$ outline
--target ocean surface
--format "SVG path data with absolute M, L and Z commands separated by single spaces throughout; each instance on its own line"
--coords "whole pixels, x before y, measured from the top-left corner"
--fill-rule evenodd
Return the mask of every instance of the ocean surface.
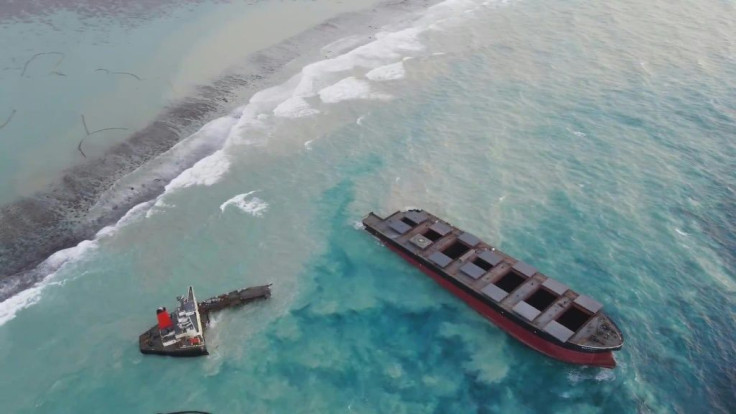
M 25 3 L 0 0 L 0 349 L 0 413 L 149 413 L 194 410 L 218 413 L 736 413 L 736 3 L 721 0 L 663 1 L 446 0 L 397 2 L 267 1 L 258 2 L 67 0 Z M 370 210 L 383 215 L 408 207 L 425 208 L 600 301 L 626 336 L 614 370 L 569 365 L 543 356 L 508 336 L 370 237 L 358 224 Z M 210 356 L 190 360 L 145 356 L 138 352 L 137 335 L 155 323 L 155 307 L 170 306 L 191 284 L 201 299 L 237 288 L 271 282 L 272 299 L 216 315 L 208 334 Z

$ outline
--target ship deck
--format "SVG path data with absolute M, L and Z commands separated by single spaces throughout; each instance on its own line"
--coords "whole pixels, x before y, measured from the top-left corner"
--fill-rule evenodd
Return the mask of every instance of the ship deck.
M 540 272 L 535 268 L 501 251 L 470 233 L 461 230 L 427 212 L 419 210 L 398 211 L 384 219 L 371 213 L 362 222 L 370 232 L 434 270 L 445 278 L 452 280 L 479 297 L 498 311 L 537 334 L 568 347 L 578 347 L 590 352 L 602 352 L 620 349 L 623 343 L 623 336 L 615 324 L 602 310 L 602 305 L 591 297 L 578 293 L 562 283 Z
M 267 299 L 271 296 L 270 285 L 261 285 L 233 291 L 228 293 L 213 297 L 198 303 L 200 314 L 205 314 L 222 310 L 227 308 L 240 306 L 256 300 Z
M 225 294 L 213 297 L 201 302 L 197 302 L 192 286 L 189 289 L 186 298 L 178 297 L 180 304 L 170 316 L 175 323 L 170 328 L 160 329 L 159 325 L 155 325 L 139 336 L 139 345 L 141 353 L 177 356 L 196 356 L 208 354 L 205 341 L 204 330 L 208 326 L 210 313 L 225 309 L 244 305 L 257 300 L 270 298 L 271 294 L 270 285 L 265 285 L 236 290 Z
M 178 341 L 169 345 L 164 345 L 159 330 L 158 325 L 155 325 L 139 336 L 139 348 L 141 353 L 146 354 L 151 354 L 175 356 L 193 356 L 208 355 L 206 344 L 202 342 L 196 345 L 188 343 L 184 340 Z

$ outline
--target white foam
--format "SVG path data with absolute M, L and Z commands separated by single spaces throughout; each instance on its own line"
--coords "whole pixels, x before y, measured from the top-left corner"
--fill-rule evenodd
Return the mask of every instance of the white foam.
M 107 226 L 97 232 L 95 236 L 96 240 L 114 235 L 119 229 L 145 214 L 148 218 L 148 212 L 156 205 L 156 200 L 151 200 L 139 204 L 130 209 L 128 212 L 113 225 Z
M 121 228 L 138 218 L 152 205 L 154 201 L 149 201 L 137 205 L 130 210 L 115 224 L 104 228 L 97 232 L 94 240 L 85 240 L 73 247 L 61 250 L 54 253 L 38 266 L 38 270 L 47 274 L 45 278 L 31 287 L 22 291 L 0 303 L 0 326 L 15 318 L 18 312 L 39 302 L 42 296 L 42 292 L 48 287 L 54 285 L 63 285 L 65 281 L 54 281 L 55 276 L 66 266 L 79 260 L 91 251 L 97 248 L 101 239 L 111 236 Z
M 204 158 L 199 161 L 192 167 L 186 170 L 170 182 L 165 188 L 167 192 L 175 189 L 179 189 L 197 185 L 210 186 L 219 181 L 224 174 L 228 171 L 230 164 L 227 156 L 223 150 L 218 150 L 213 154 Z
M 615 374 L 613 370 L 601 370 L 595 375 L 594 379 L 599 382 L 604 381 L 611 381 L 615 379 Z
M 109 236 L 145 211 L 148 217 L 156 208 L 167 207 L 162 198 L 172 191 L 194 186 L 211 186 L 220 180 L 230 168 L 230 161 L 225 151 L 230 144 L 262 142 L 249 137 L 251 132 L 258 132 L 268 128 L 271 113 L 278 117 L 293 118 L 312 115 L 318 113 L 303 98 L 319 95 L 323 102 L 334 103 L 352 99 L 391 99 L 390 95 L 372 92 L 369 82 L 350 77 L 334 82 L 347 72 L 360 67 L 369 70 L 368 80 L 397 80 L 404 67 L 394 62 L 420 55 L 425 48 L 418 37 L 427 30 L 440 30 L 450 22 L 460 21 L 460 12 L 473 11 L 479 6 L 471 0 L 447 0 L 430 8 L 408 28 L 392 32 L 377 32 L 374 42 L 351 48 L 363 40 L 356 37 L 345 38 L 325 47 L 331 54 L 351 50 L 338 56 L 313 63 L 304 67 L 301 72 L 282 84 L 256 93 L 247 104 L 237 109 L 230 115 L 213 120 L 194 134 L 180 142 L 144 169 L 152 175 L 167 181 L 171 179 L 164 192 L 154 203 L 144 203 L 135 207 L 118 222 L 99 231 L 95 240 L 82 242 L 74 247 L 57 252 L 40 265 L 39 269 L 49 269 L 50 273 L 44 280 L 0 303 L 0 326 L 15 317 L 18 311 L 38 302 L 45 287 L 60 282 L 50 282 L 62 267 L 75 261 L 97 245 L 97 239 Z M 221 206 L 222 211 L 231 204 L 251 215 L 262 216 L 269 204 L 257 197 L 247 198 L 252 192 L 233 197 Z M 364 117 L 359 117 L 356 123 L 360 126 Z M 117 204 L 111 197 L 108 203 Z M 208 155 L 200 159 L 203 153 Z
M 458 20 L 458 12 L 479 8 L 477 2 L 470 0 L 447 0 L 426 10 L 410 27 L 394 31 L 383 31 L 376 34 L 374 41 L 355 47 L 364 40 L 359 36 L 346 37 L 326 46 L 323 50 L 343 54 L 306 65 L 301 71 L 282 84 L 259 91 L 249 100 L 248 104 L 234 110 L 232 114 L 212 121 L 198 131 L 172 148 L 162 159 L 173 160 L 174 168 L 156 167 L 152 172 L 158 176 L 171 181 L 166 187 L 166 192 L 177 189 L 198 185 L 212 185 L 226 173 L 230 164 L 226 155 L 221 150 L 237 144 L 253 145 L 266 143 L 269 136 L 271 114 L 284 118 L 298 118 L 318 114 L 319 110 L 311 106 L 304 98 L 320 95 L 323 102 L 334 103 L 352 99 L 391 99 L 390 95 L 371 92 L 369 83 L 351 77 L 338 81 L 342 73 L 361 68 L 368 69 L 373 80 L 392 80 L 404 75 L 404 66 L 394 62 L 420 55 L 426 49 L 419 38 L 423 32 L 435 29 L 444 22 Z M 204 153 L 212 155 L 195 163 L 191 158 Z
M 400 61 L 395 63 L 378 67 L 370 71 L 366 74 L 366 78 L 373 81 L 383 81 L 396 80 L 404 78 L 406 74 L 406 72 L 402 61 Z
M 424 50 L 424 45 L 419 41 L 418 36 L 424 29 L 417 27 L 412 27 L 394 32 L 381 32 L 376 34 L 376 40 L 367 44 L 358 47 L 346 53 L 331 59 L 327 59 L 313 63 L 304 67 L 298 77 L 298 83 L 294 90 L 294 96 L 307 97 L 316 95 L 318 91 L 326 87 L 332 77 L 328 75 L 352 70 L 359 67 L 374 68 L 402 58 L 405 53 L 414 53 Z
M 149 218 L 167 209 L 175 207 L 175 205 L 171 204 L 165 202 L 163 198 L 160 195 L 155 201 L 152 207 L 146 211 L 145 218 Z
M 18 311 L 33 305 L 39 301 L 41 297 L 41 293 L 45 286 L 42 284 L 38 284 L 28 289 L 24 290 L 0 303 L 0 326 L 13 319 L 14 319 Z
M 253 197 L 249 200 L 247 200 L 248 197 L 257 192 L 258 191 L 251 191 L 251 192 L 240 194 L 235 196 L 221 204 L 220 207 L 221 212 L 224 212 L 231 205 L 236 207 L 242 211 L 256 217 L 260 217 L 265 213 L 269 206 L 267 202 L 257 197 Z
M 353 99 L 390 99 L 390 95 L 371 92 L 369 83 L 353 78 L 346 78 L 338 82 L 340 74 L 360 68 L 369 69 L 370 77 L 379 80 L 399 79 L 404 73 L 404 66 L 392 62 L 404 60 L 420 54 L 425 48 L 418 37 L 425 31 L 434 29 L 436 25 L 449 18 L 456 18 L 458 11 L 471 10 L 478 7 L 476 2 L 468 0 L 448 0 L 430 8 L 410 27 L 391 32 L 385 31 L 377 33 L 374 41 L 354 48 L 364 39 L 354 36 L 341 39 L 323 48 L 323 52 L 330 50 L 329 54 L 342 53 L 338 56 L 306 65 L 300 72 L 284 83 L 258 92 L 250 99 L 248 104 L 236 110 L 233 115 L 213 121 L 197 133 L 197 142 L 210 141 L 218 143 L 220 149 L 239 144 L 255 145 L 267 143 L 270 114 L 283 118 L 297 118 L 316 115 L 319 111 L 303 99 L 319 95 L 323 102 L 336 103 Z M 201 161 L 174 179 L 166 189 L 170 190 L 195 185 L 212 185 L 223 176 L 229 165 L 224 154 L 218 154 L 218 158 Z
M 305 149 L 309 150 L 313 150 L 312 149 L 311 143 L 312 144 L 314 140 L 309 140 L 304 143 L 304 145 Z
M 275 116 L 287 118 L 299 118 L 311 116 L 319 113 L 319 110 L 311 107 L 307 101 L 300 97 L 293 97 L 284 101 L 275 108 L 273 112 Z
M 247 193 L 240 194 L 235 196 L 221 204 L 220 207 L 221 212 L 224 212 L 226 208 L 230 205 L 233 205 L 245 199 L 245 197 L 246 197 L 255 193 L 260 190 L 255 190 Z
M 336 57 L 315 62 L 306 66 L 297 74 L 284 83 L 260 91 L 253 95 L 247 104 L 236 109 L 230 115 L 211 121 L 194 134 L 178 144 L 160 158 L 173 161 L 173 168 L 161 165 L 153 168 L 151 172 L 158 176 L 171 181 L 165 188 L 164 194 L 158 198 L 155 207 L 165 206 L 161 198 L 173 190 L 200 185 L 210 186 L 220 180 L 230 168 L 230 162 L 225 150 L 232 145 L 245 144 L 250 145 L 265 144 L 269 136 L 271 114 L 284 118 L 298 118 L 318 114 L 319 110 L 311 106 L 304 98 L 319 95 L 324 103 L 335 103 L 355 99 L 391 99 L 390 95 L 373 92 L 369 83 L 354 77 L 348 77 L 338 81 L 341 72 L 350 71 L 360 67 L 369 69 L 368 78 L 374 80 L 391 80 L 406 76 L 402 61 L 417 55 L 425 49 L 419 38 L 423 32 L 434 29 L 440 23 L 450 18 L 456 18 L 458 11 L 471 10 L 478 7 L 477 3 L 469 0 L 448 0 L 429 8 L 411 27 L 391 32 L 385 31 L 377 33 L 374 41 L 354 48 L 362 39 L 355 36 L 341 39 L 325 47 L 334 53 L 352 49 Z M 356 122 L 359 126 L 365 117 L 360 117 Z M 203 154 L 209 154 L 204 158 L 194 161 Z M 148 210 L 147 215 L 153 214 L 153 208 Z
M 269 204 L 263 200 L 257 197 L 253 197 L 252 199 L 241 204 L 237 205 L 241 210 L 255 217 L 261 217 L 265 213 L 269 206 Z
M 330 86 L 326 87 L 319 91 L 319 95 L 321 100 L 326 103 L 336 103 L 348 100 L 363 99 L 375 99 L 386 100 L 391 99 L 391 95 L 376 93 L 372 92 L 370 84 L 366 81 L 358 79 L 354 77 L 347 77 Z
M 57 271 L 67 264 L 82 257 L 85 253 L 94 248 L 97 247 L 97 239 L 93 240 L 85 240 L 73 247 L 57 251 L 44 261 L 40 266 L 49 270 Z
M 301 78 L 299 74 L 298 74 L 291 77 L 290 79 L 283 83 L 257 92 L 249 99 L 249 104 L 241 109 L 245 110 L 246 106 L 251 106 L 254 104 L 277 104 L 293 96 L 293 91 L 299 83 Z
M 568 377 L 569 381 L 575 384 L 585 381 L 589 381 L 604 382 L 611 381 L 615 379 L 615 374 L 612 370 L 584 368 L 580 368 L 569 372 Z
M 568 380 L 574 384 L 578 383 L 584 379 L 584 375 L 579 371 L 572 371 L 568 372 Z

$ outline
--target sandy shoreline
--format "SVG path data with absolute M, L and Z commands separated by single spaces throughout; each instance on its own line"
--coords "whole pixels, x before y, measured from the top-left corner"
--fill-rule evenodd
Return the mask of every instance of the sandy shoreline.
M 77 245 L 81 241 L 93 238 L 100 229 L 115 222 L 134 206 L 154 198 L 163 192 L 165 185 L 183 171 L 215 150 L 208 149 L 172 166 L 161 174 L 137 178 L 134 184 L 114 185 L 120 180 L 163 153 L 194 132 L 208 120 L 224 115 L 233 108 L 233 102 L 243 103 L 256 92 L 285 80 L 306 63 L 323 58 L 321 48 L 351 34 L 354 46 L 371 41 L 380 26 L 398 22 L 412 12 L 426 7 L 439 1 L 389 1 L 366 10 L 339 15 L 293 37 L 251 55 L 246 62 L 208 85 L 198 87 L 195 93 L 159 114 L 154 121 L 105 153 L 102 157 L 90 160 L 68 169 L 58 181 L 46 190 L 0 208 L 0 267 L 3 275 L 0 279 L 0 301 L 5 299 L 43 279 L 47 273 L 35 268 L 54 252 Z

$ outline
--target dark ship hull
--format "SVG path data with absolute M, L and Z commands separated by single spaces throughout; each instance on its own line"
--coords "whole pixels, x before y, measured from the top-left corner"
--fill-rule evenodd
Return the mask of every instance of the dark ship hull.
M 396 247 L 386 244 L 389 248 L 396 252 L 407 261 L 424 272 L 447 290 L 464 301 L 479 313 L 512 336 L 526 345 L 550 357 L 566 362 L 576 364 L 598 366 L 606 368 L 614 368 L 616 364 L 612 351 L 593 352 L 564 348 L 549 341 L 537 335 L 525 327 L 521 326 L 512 320 L 500 310 L 494 309 L 492 305 L 457 286 L 436 272 L 425 266 L 409 255 L 401 251 Z
M 410 234 L 409 229 L 406 237 L 402 238 L 399 232 L 394 233 L 387 228 L 379 225 L 377 220 L 385 221 L 379 217 L 371 214 L 363 222 L 367 231 L 396 253 L 429 276 L 447 290 L 461 299 L 479 313 L 522 343 L 547 356 L 569 363 L 613 368 L 617 365 L 612 352 L 621 348 L 623 339 L 615 324 L 599 311 L 590 314 L 586 324 L 567 338 L 578 338 L 577 343 L 571 340 L 560 340 L 544 330 L 542 326 L 535 326 L 532 322 L 536 317 L 524 319 L 501 301 L 493 301 L 477 287 L 477 283 L 485 278 L 498 280 L 504 271 L 492 276 L 493 270 L 486 272 L 487 277 L 479 277 L 475 281 L 458 271 L 451 272 L 429 259 L 406 241 Z M 589 340 L 582 331 L 595 322 L 596 317 L 604 320 L 608 330 L 613 333 L 606 344 L 599 344 Z M 486 248 L 502 255 L 512 262 L 514 259 L 484 244 L 478 244 L 478 250 Z M 505 298 L 511 298 L 513 293 L 522 289 L 520 285 L 506 294 Z M 538 317 L 542 317 L 545 311 L 551 311 L 552 305 L 537 313 Z M 577 294 L 567 289 L 564 293 L 573 299 Z M 557 299 L 556 305 L 567 300 L 562 294 Z M 456 235 L 464 232 L 454 228 Z M 472 258 L 474 253 L 467 253 L 466 256 Z M 427 213 L 421 212 L 433 219 L 437 219 Z M 534 277 L 547 277 L 534 273 Z M 451 264 L 446 264 L 446 268 L 452 268 Z M 388 218 L 402 213 L 398 212 Z M 460 268 L 459 263 L 454 269 Z
M 180 305 L 175 311 L 170 313 L 164 308 L 159 308 L 157 315 L 160 324 L 155 325 L 139 336 L 139 348 L 141 353 L 177 357 L 192 357 L 208 355 L 204 333 L 209 323 L 211 313 L 230 308 L 239 307 L 257 300 L 267 299 L 271 296 L 270 285 L 264 285 L 237 290 L 202 301 L 197 303 L 192 287 L 189 288 L 187 297 L 179 297 Z
M 179 357 L 194 357 L 198 356 L 209 355 L 206 347 L 203 343 L 201 346 L 190 346 L 186 348 L 164 347 L 161 340 L 158 325 L 154 325 L 151 329 L 140 335 L 139 340 L 139 344 L 140 352 L 144 354 L 161 355 Z

